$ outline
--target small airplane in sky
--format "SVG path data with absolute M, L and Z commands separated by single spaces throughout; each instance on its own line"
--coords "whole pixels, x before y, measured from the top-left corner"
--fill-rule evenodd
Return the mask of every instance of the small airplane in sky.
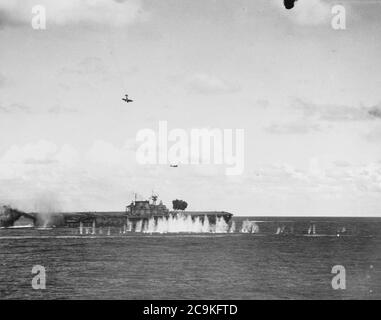
M 178 167 L 177 163 L 176 165 L 170 165 L 170 167 L 177 168 Z
M 128 98 L 128 94 L 125 94 L 125 98 L 123 98 L 121 99 L 127 103 L 132 102 L 134 101 Z

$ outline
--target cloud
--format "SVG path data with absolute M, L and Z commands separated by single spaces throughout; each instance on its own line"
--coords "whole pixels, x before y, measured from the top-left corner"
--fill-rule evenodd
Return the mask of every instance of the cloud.
M 370 116 L 377 118 L 381 118 L 381 105 L 377 105 L 379 106 L 375 106 L 371 108 L 370 109 L 368 112 Z
M 5 9 L 4 7 L 5 3 L 0 3 L 0 29 L 6 26 L 11 27 L 15 27 L 19 26 L 23 24 L 19 19 L 15 19 L 14 15 L 13 14 L 10 9 Z
M 53 106 L 47 109 L 43 110 L 36 110 L 31 107 L 21 103 L 11 103 L 13 104 L 4 105 L 0 104 L 0 113 L 7 114 L 28 114 L 39 115 L 49 113 L 47 114 L 52 114 L 56 115 L 61 114 L 69 114 L 78 112 L 78 109 L 63 106 L 59 105 Z
M 313 132 L 320 131 L 320 126 L 317 124 L 306 123 L 305 121 L 300 121 L 302 122 L 292 122 L 280 124 L 273 124 L 265 128 L 266 131 L 273 134 L 305 134 Z
M 38 4 L 46 7 L 46 19 L 47 25 L 51 24 L 58 25 L 66 25 L 82 23 L 92 25 L 124 26 L 140 20 L 145 16 L 142 11 L 140 0 L 130 0 L 126 1 L 118 0 L 67 0 L 63 1 L 59 0 L 41 0 L 37 2 L 33 0 L 2 0 L 0 3 L 0 21 L 2 21 L 2 25 L 13 26 L 26 24 L 30 25 L 33 16 L 32 12 L 32 8 Z
M 67 67 L 63 67 L 61 71 L 61 73 L 66 73 L 78 75 L 85 75 L 104 74 L 108 72 L 108 71 L 104 63 L 101 58 L 95 57 L 88 57 L 84 58 L 74 65 Z
M 21 145 L 13 145 L 0 155 L 0 178 L 2 182 L 0 186 L 1 203 L 7 202 L 25 210 L 31 211 L 37 200 L 44 194 L 55 195 L 62 210 L 77 210 L 95 208 L 106 209 L 114 203 L 119 203 L 122 208 L 126 199 L 126 190 L 138 190 L 144 181 L 151 178 L 151 171 L 136 164 L 133 142 L 127 141 L 125 145 L 120 147 L 104 141 L 96 141 L 87 148 L 76 148 L 68 144 L 60 145 L 44 140 Z
M 309 134 L 307 133 L 322 131 L 325 127 L 331 123 L 362 121 L 373 121 L 381 119 L 381 106 L 376 106 L 370 107 L 330 104 L 319 104 L 310 102 L 297 98 L 291 102 L 289 113 L 295 119 L 288 121 L 272 123 L 264 128 L 268 133 L 275 134 Z M 374 131 L 372 135 L 376 135 Z
M 102 140 L 94 141 L 91 145 L 79 148 L 67 144 L 62 146 L 48 141 L 39 141 L 22 145 L 14 145 L 0 154 L 0 185 L 1 203 L 5 202 L 15 205 L 22 210 L 31 211 L 42 195 L 54 195 L 59 205 L 61 210 L 69 211 L 84 210 L 119 210 L 132 199 L 133 192 L 138 192 L 148 196 L 154 188 L 160 194 L 165 203 L 169 204 L 173 197 L 180 197 L 182 193 L 195 207 L 206 192 L 208 184 L 213 178 L 214 184 L 222 186 L 226 178 L 224 172 L 217 176 L 216 167 L 194 166 L 185 166 L 179 170 L 174 170 L 165 165 L 141 165 L 136 162 L 136 149 L 139 144 L 132 138 L 123 145 L 118 145 Z M 189 193 L 190 189 L 200 190 L 205 189 L 196 195 Z M 211 202 L 212 209 L 216 209 L 215 202 Z M 224 190 L 220 189 L 220 194 L 224 194 Z M 204 205 L 200 208 L 206 209 Z
M 154 188 L 167 205 L 175 197 L 184 197 L 194 209 L 211 210 L 226 210 L 238 213 L 252 214 L 252 202 L 253 194 L 264 201 L 265 209 L 270 205 L 269 214 L 279 213 L 282 207 L 273 208 L 274 199 L 284 199 L 282 206 L 286 203 L 288 209 L 298 209 L 298 203 L 302 203 L 300 214 L 306 214 L 303 199 L 314 199 L 323 204 L 322 200 L 337 198 L 339 204 L 357 202 L 362 195 L 366 199 L 379 199 L 381 192 L 381 162 L 355 165 L 347 162 L 332 162 L 315 159 L 307 167 L 299 168 L 287 163 L 274 164 L 268 163 L 256 166 L 255 170 L 235 179 L 230 179 L 228 184 L 226 175 L 212 172 L 215 168 L 184 166 L 179 170 L 173 170 L 165 166 L 144 166 L 136 164 L 135 155 L 134 139 L 121 146 L 104 141 L 95 141 L 88 147 L 76 148 L 67 144 L 60 146 L 47 140 L 21 145 L 13 145 L 0 155 L 0 186 L 1 202 L 11 204 L 25 211 L 41 210 L 41 198 L 52 204 L 46 211 L 119 210 L 132 198 L 133 191 L 149 196 Z M 207 190 L 211 183 L 217 187 L 212 196 Z M 236 201 L 223 197 L 227 193 L 236 197 Z M 189 190 L 199 190 L 191 194 Z M 329 207 L 322 207 L 329 212 Z M 344 209 L 343 214 L 348 214 Z
M 203 94 L 215 94 L 230 93 L 238 91 L 241 88 L 236 84 L 231 82 L 213 75 L 202 73 L 191 76 L 188 80 L 188 87 L 191 92 Z
M 325 197 L 337 196 L 344 197 L 350 193 L 358 196 L 365 193 L 378 195 L 381 194 L 381 163 L 352 164 L 344 160 L 336 160 L 330 163 L 316 159 L 311 159 L 309 166 L 305 169 L 298 169 L 291 165 L 286 163 L 276 164 L 268 164 L 263 166 L 255 172 L 251 173 L 249 179 L 254 186 L 254 192 L 262 192 L 266 191 L 270 194 L 279 191 L 289 195 L 297 193 L 304 194 L 319 194 Z
M 69 63 L 61 68 L 57 73 L 57 77 L 61 80 L 60 85 L 65 91 L 71 90 L 80 87 L 92 87 L 92 91 L 99 85 L 103 86 L 106 83 L 110 83 L 115 76 L 101 58 L 89 56 L 72 63 Z
M 381 118 L 381 111 L 380 107 L 372 107 L 372 108 L 343 105 L 325 104 L 318 104 L 305 101 L 301 99 L 295 99 L 292 103 L 292 107 L 298 111 L 301 112 L 304 117 L 309 118 L 316 118 L 317 120 L 332 121 L 358 121 L 371 120 L 377 118 Z
M 265 99 L 258 99 L 255 104 L 260 107 L 263 108 L 267 108 L 271 105 L 270 104 L 269 100 Z
M 377 143 L 378 144 L 380 143 L 381 139 L 381 127 L 379 126 L 374 126 L 376 127 L 371 127 L 367 133 L 364 136 L 368 141 Z
M 54 155 L 57 153 L 58 149 L 56 145 L 50 142 L 44 141 L 40 141 L 35 144 L 28 144 L 24 146 L 13 146 L 5 153 L 1 159 L 2 163 L 28 163 L 26 164 L 35 163 L 50 163 L 54 160 Z
M 0 88 L 4 86 L 6 84 L 7 80 L 5 76 L 0 73 Z M 0 16 L 0 20 L 1 22 L 1 18 Z
M 48 109 L 48 113 L 59 115 L 57 114 L 66 114 L 77 113 L 78 111 L 77 109 L 68 107 L 64 107 L 59 105 L 52 107 Z
M 32 113 L 32 109 L 24 104 L 14 103 L 7 106 L 1 105 L 0 106 L 0 113 L 14 114 L 15 113 L 28 113 L 26 114 Z
M 311 26 L 324 24 L 329 25 L 329 22 L 332 17 L 331 11 L 332 5 L 323 0 L 307 0 L 299 1 L 295 2 L 294 8 L 290 10 L 286 10 L 283 4 L 283 0 L 273 0 L 272 3 L 281 11 L 283 15 L 287 16 L 290 20 L 299 25 L 307 25 Z

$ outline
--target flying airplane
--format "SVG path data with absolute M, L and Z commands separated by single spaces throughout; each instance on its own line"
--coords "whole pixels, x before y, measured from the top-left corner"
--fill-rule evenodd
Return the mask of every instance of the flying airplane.
M 170 165 L 170 167 L 177 168 L 179 166 L 177 165 Z
M 132 102 L 134 101 L 130 99 L 128 99 L 128 94 L 125 94 L 125 98 L 123 98 L 121 99 L 127 103 Z

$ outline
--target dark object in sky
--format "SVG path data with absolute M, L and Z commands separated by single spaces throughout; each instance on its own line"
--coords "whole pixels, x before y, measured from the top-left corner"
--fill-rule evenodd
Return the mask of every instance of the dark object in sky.
M 130 99 L 128 99 L 128 94 L 125 94 L 125 98 L 123 98 L 121 99 L 127 103 L 132 102 L 134 101 Z
M 288 8 L 288 10 L 293 8 L 294 7 L 294 3 L 298 0 L 284 0 L 284 5 L 287 10 Z
M 179 166 L 177 165 L 170 165 L 170 167 L 177 168 Z
M 175 210 L 184 210 L 186 209 L 188 205 L 186 201 L 176 199 L 172 201 L 174 211 Z

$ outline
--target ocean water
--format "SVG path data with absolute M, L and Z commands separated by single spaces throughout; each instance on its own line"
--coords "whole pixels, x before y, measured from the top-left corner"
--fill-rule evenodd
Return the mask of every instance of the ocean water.
M 83 230 L 81 235 L 77 229 L 61 228 L 46 230 L 30 229 L 0 229 L 0 299 L 7 299 L 381 299 L 381 219 L 359 218 L 246 218 L 234 217 L 235 228 L 203 233 L 170 233 L 130 232 L 121 229 L 102 230 Z M 46 268 L 46 290 L 33 290 L 31 283 L 33 276 L 32 267 L 40 264 Z M 346 290 L 333 290 L 331 283 L 334 276 L 331 272 L 334 265 L 342 265 L 345 269 Z

